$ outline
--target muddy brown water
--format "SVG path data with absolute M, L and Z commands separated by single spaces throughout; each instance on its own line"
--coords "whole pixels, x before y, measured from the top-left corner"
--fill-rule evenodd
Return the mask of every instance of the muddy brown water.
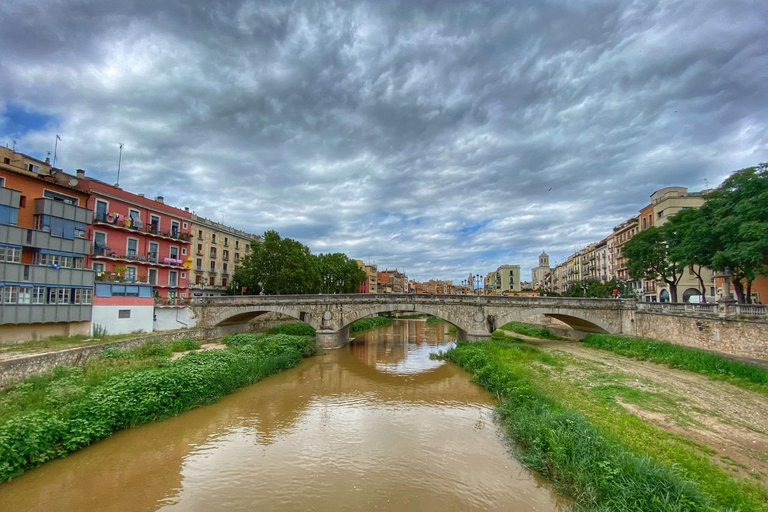
M 333 511 L 350 510 L 413 511 L 563 511 L 567 505 L 545 482 L 512 458 L 493 417 L 493 396 L 470 381 L 470 375 L 451 364 L 430 359 L 430 354 L 453 345 L 445 325 L 430 325 L 423 321 L 407 320 L 359 335 L 350 346 L 307 359 L 299 366 L 230 395 L 213 405 L 193 410 L 172 419 L 123 431 L 63 459 L 45 464 L 0 487 L 0 511 L 110 511 Z

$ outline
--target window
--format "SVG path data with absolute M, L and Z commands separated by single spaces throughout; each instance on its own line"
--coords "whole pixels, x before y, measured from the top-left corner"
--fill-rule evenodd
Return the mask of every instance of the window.
M 156 215 L 150 215 L 150 224 L 149 228 L 150 232 L 156 234 L 159 232 L 160 226 L 160 217 Z
M 0 224 L 12 225 L 16 225 L 18 218 L 18 210 L 19 209 L 4 205 L 0 205 Z
M 75 197 L 48 190 L 44 190 L 44 197 L 56 201 L 64 202 L 73 205 L 77 206 L 79 203 L 79 199 Z
M 3 294 L 2 292 L 3 303 L 8 304 L 14 304 L 17 302 L 18 292 L 18 286 L 5 286 L 2 288 Z
M 0 245 L 0 262 L 4 261 L 9 262 L 20 263 L 21 247 L 5 246 Z
M 46 291 L 45 287 L 39 286 L 34 286 L 32 293 L 32 304 L 45 304 L 45 297 Z
M 138 228 L 142 228 L 143 224 L 140 218 L 140 211 L 133 209 L 129 209 L 129 213 L 130 225 L 127 227 Z
M 126 282 L 135 282 L 137 277 L 137 268 L 134 266 L 127 266 L 126 269 L 124 276 Z
M 107 222 L 108 206 L 108 202 L 100 200 L 96 200 L 95 205 L 95 211 L 94 216 L 96 220 L 103 222 Z
M 157 284 L 157 269 L 149 269 L 148 272 L 148 282 L 153 285 Z
M 228 265 L 225 261 L 225 263 L 223 263 L 223 271 L 225 274 L 228 270 Z
M 210 258 L 215 259 L 217 257 L 216 254 L 216 248 L 212 247 L 210 251 Z
M 228 246 L 228 237 L 224 237 L 224 246 Z
M 170 272 L 169 270 L 168 285 L 171 286 L 177 286 L 178 284 L 178 272 L 173 270 L 171 270 Z
M 70 303 L 70 299 L 71 291 L 69 288 L 59 288 L 58 291 L 58 304 L 68 304 Z
M 48 304 L 56 304 L 57 302 L 57 298 L 58 288 L 52 287 L 48 289 Z
M 175 238 L 179 236 L 179 222 L 177 221 L 172 221 L 171 224 L 171 235 L 174 239 Z
M 149 242 L 149 250 L 147 256 L 148 261 L 153 263 L 157 263 L 158 261 L 159 244 L 155 242 Z
M 202 230 L 198 230 L 198 238 L 202 240 L 203 238 L 203 232 Z
M 228 279 L 224 278 L 222 280 L 222 286 L 226 287 L 227 285 L 227 280 Z
M 198 270 L 198 271 L 202 269 L 202 259 L 198 258 L 196 261 L 196 270 Z
M 123 319 L 127 319 L 131 318 L 131 310 L 119 310 L 118 313 L 118 318 Z
M 106 233 L 94 231 L 94 255 L 107 255 L 110 249 L 107 245 L 107 237 Z
M 227 250 L 223 250 L 223 260 L 228 260 L 229 258 L 229 251 Z
M 239 240 L 236 240 L 235 243 L 235 249 L 239 249 Z
M 126 255 L 130 258 L 136 258 L 138 251 L 138 239 L 132 238 L 127 238 L 127 250 Z
M 181 272 L 181 276 L 180 274 L 181 279 L 185 279 L 186 277 L 186 272 Z
M 104 264 L 99 262 L 92 262 L 92 267 L 94 271 L 97 275 L 103 272 L 104 272 Z
M 178 247 L 174 246 L 171 246 L 169 250 L 169 252 L 170 258 L 177 259 L 178 259 L 179 250 Z
M 0 187 L 5 187 L 5 177 L 1 177 L 0 175 Z M 5 163 L 10 163 L 10 160 L 7 158 L 3 159 L 6 160 Z
M 53 236 L 71 240 L 75 238 L 86 238 L 86 223 L 77 222 L 67 219 L 45 215 L 40 215 L 36 217 L 36 229 L 48 232 Z
M 92 290 L 88 289 L 74 289 L 74 304 L 91 304 L 92 300 Z
M 186 222 L 183 223 L 183 228 L 186 229 L 188 228 L 188 223 Z
M 198 242 L 197 249 L 197 253 L 198 255 L 202 255 L 203 253 L 203 244 L 199 243 Z
M 217 243 L 217 238 L 215 233 L 213 233 L 212 236 L 212 241 L 213 243 Z
M 182 255 L 186 255 L 187 253 L 187 251 L 186 247 L 182 247 L 181 251 Z
M 35 164 L 29 163 L 28 166 L 28 170 L 35 173 L 39 173 L 40 168 L 39 166 Z
M 239 262 L 240 258 L 240 254 L 236 252 L 234 254 L 234 262 L 237 263 Z
M 210 272 L 215 272 L 216 270 L 215 266 L 215 262 L 213 261 L 211 261 L 210 264 Z

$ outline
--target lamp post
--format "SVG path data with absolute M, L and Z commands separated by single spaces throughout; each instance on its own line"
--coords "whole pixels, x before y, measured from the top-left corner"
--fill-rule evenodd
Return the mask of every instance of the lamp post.
M 475 276 L 476 286 L 476 293 L 477 295 L 481 295 L 481 291 L 480 287 L 481 279 L 480 272 L 477 272 Z

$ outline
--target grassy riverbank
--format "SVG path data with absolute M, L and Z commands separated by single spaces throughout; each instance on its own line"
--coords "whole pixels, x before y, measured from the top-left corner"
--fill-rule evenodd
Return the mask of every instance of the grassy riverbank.
M 768 368 L 763 367 L 727 358 L 715 353 L 708 352 L 653 339 L 634 338 L 605 334 L 590 334 L 581 340 L 585 345 L 641 360 L 646 360 L 703 374 L 716 379 L 727 381 L 735 385 L 758 391 L 768 395 Z
M 606 387 L 569 378 L 571 360 L 517 340 L 496 334 L 493 340 L 485 343 L 460 344 L 445 356 L 475 374 L 476 381 L 497 395 L 500 401 L 499 411 L 508 434 L 514 441 L 518 457 L 526 464 L 551 479 L 562 492 L 573 497 L 583 510 L 618 511 L 704 511 L 717 510 L 768 511 L 768 491 L 765 486 L 751 479 L 734 477 L 712 461 L 706 447 L 652 425 L 621 406 Z
M 286 335 L 255 335 L 241 334 L 225 339 L 228 349 L 190 353 L 179 359 L 170 361 L 172 349 L 186 350 L 194 345 L 189 342 L 177 343 L 177 348 L 167 344 L 149 343 L 134 350 L 106 349 L 100 358 L 91 360 L 82 366 L 58 367 L 49 373 L 28 379 L 0 394 L 0 481 L 6 481 L 46 461 L 64 456 L 122 429 L 166 418 L 192 408 L 216 402 L 224 395 L 280 371 L 296 366 L 302 359 L 315 353 L 315 342 L 312 338 Z
M 564 340 L 565 338 L 555 335 L 547 328 L 524 323 L 522 322 L 511 322 L 501 327 L 500 329 L 509 331 L 524 335 L 543 339 L 556 340 Z

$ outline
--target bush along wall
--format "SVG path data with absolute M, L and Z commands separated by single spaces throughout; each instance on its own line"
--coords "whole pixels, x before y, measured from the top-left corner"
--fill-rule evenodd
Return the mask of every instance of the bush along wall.
M 122 429 L 170 417 L 188 409 L 216 402 L 224 395 L 278 372 L 298 365 L 302 358 L 315 354 L 315 342 L 311 338 L 286 335 L 258 335 L 238 334 L 224 340 L 228 348 L 221 350 L 191 353 L 175 361 L 169 361 L 170 347 L 152 344 L 133 350 L 107 350 L 100 359 L 78 368 L 58 368 L 46 376 L 29 379 L 0 394 L 0 481 L 6 481 L 44 462 L 64 456 Z

